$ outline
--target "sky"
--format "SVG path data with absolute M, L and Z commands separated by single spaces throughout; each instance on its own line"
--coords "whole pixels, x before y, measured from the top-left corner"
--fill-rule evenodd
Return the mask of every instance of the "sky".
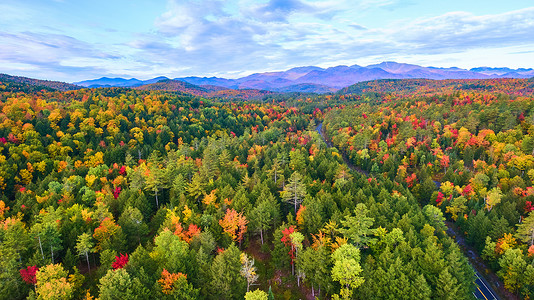
M 157 77 L 212 76 L 235 78 L 258 72 L 286 70 L 298 66 L 366 65 L 388 61 L 418 64 L 423 66 L 472 68 L 484 66 L 491 67 L 534 68 L 534 2 L 530 0 L 489 1 L 482 0 L 222 0 L 1 0 L 0 8 L 0 73 L 69 82 L 98 78 L 102 76 L 145 79 Z

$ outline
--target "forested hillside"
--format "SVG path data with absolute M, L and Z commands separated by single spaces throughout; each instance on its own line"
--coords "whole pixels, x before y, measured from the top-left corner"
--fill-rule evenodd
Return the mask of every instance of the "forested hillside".
M 30 78 L 18 76 L 13 76 L 5 74 L 0 74 L 0 80 L 3 84 L 0 88 L 0 90 L 12 90 L 13 88 L 18 89 L 31 90 L 35 90 L 37 91 L 42 89 L 49 90 L 58 90 L 63 91 L 76 90 L 82 88 L 76 85 L 63 82 L 55 81 L 41 80 Z
M 274 94 L 273 92 L 253 89 L 232 89 L 211 85 L 200 85 L 200 86 L 191 84 L 185 81 L 177 80 L 161 80 L 155 83 L 138 86 L 134 88 L 136 89 L 150 91 L 164 91 L 171 92 L 173 91 L 193 95 L 211 98 L 230 100 L 258 100 L 263 98 L 264 96 Z
M 534 91 L 534 78 L 526 79 L 516 79 L 506 78 L 504 79 L 488 79 L 482 80 L 478 79 L 462 80 L 455 80 L 451 79 L 445 80 L 413 79 L 389 79 L 361 82 L 342 89 L 337 93 L 342 95 L 349 94 L 377 93 L 385 95 L 387 94 L 388 98 L 400 96 L 409 97 L 419 97 L 425 95 L 446 94 L 450 94 L 456 91 L 488 92 L 508 94 L 509 95 L 526 95 L 531 96 Z
M 420 92 L 407 82 L 408 92 L 396 93 L 383 89 L 358 93 L 315 96 L 275 95 L 267 101 L 223 101 L 185 94 L 118 88 L 83 89 L 63 92 L 10 83 L 0 83 L 0 203 L 0 299 L 315 299 L 473 299 L 474 271 L 456 242 L 446 232 L 445 218 L 454 222 L 502 279 L 510 291 L 527 299 L 532 293 L 534 274 L 533 259 L 534 211 L 534 117 L 532 95 L 504 81 L 489 81 L 492 91 L 477 91 L 464 87 Z M 322 121 L 326 134 L 336 147 L 327 147 L 316 128 Z M 353 171 L 343 160 L 344 154 L 361 172 Z

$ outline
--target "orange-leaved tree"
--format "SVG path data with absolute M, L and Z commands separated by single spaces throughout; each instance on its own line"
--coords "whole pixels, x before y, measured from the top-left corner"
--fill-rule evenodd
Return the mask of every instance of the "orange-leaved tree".
M 237 213 L 237 211 L 233 209 L 227 209 L 226 213 L 223 219 L 219 220 L 219 224 L 223 227 L 224 231 L 235 241 L 241 244 L 243 237 L 247 230 L 248 221 L 244 215 L 243 217 L 243 213 Z

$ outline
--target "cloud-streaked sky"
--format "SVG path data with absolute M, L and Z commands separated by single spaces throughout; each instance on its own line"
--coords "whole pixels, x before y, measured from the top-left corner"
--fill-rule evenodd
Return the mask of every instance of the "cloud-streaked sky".
M 105 76 L 133 77 L 147 79 L 162 75 L 173 78 L 192 75 L 207 76 L 237 77 L 257 72 L 284 70 L 292 67 L 312 65 L 324 67 L 359 64 L 366 65 L 383 61 L 396 61 L 427 66 L 468 68 L 481 66 L 500 67 L 534 67 L 534 3 L 530 0 L 489 1 L 471 0 L 221 0 L 1 0 L 0 8 L 0 73 L 71 82 Z

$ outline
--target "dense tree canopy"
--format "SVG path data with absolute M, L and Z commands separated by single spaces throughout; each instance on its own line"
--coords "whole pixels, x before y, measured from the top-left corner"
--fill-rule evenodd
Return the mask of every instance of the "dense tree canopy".
M 0 299 L 46 298 L 81 299 L 86 297 L 148 299 L 257 299 L 318 297 L 352 299 L 390 298 L 417 299 L 469 299 L 474 289 L 474 274 L 471 266 L 447 231 L 446 220 L 454 222 L 466 235 L 466 240 L 477 249 L 513 293 L 531 298 L 533 287 L 534 188 L 534 113 L 528 88 L 514 89 L 499 81 L 488 82 L 495 89 L 486 92 L 467 86 L 452 90 L 449 86 L 418 90 L 412 86 L 388 82 L 390 88 L 370 83 L 374 93 L 299 96 L 279 95 L 266 102 L 223 101 L 170 92 L 155 92 L 116 88 L 85 89 L 61 92 L 50 89 L 33 89 L 21 83 L 0 82 Z M 332 147 L 328 147 L 315 127 L 320 122 Z

